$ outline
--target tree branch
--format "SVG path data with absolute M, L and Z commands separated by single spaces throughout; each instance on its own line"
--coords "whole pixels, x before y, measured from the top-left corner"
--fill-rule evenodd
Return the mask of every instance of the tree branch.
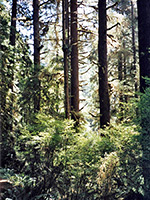
M 111 27 L 106 30 L 108 31 L 121 24 L 119 22 L 117 23 Z
M 117 4 L 118 6 L 118 2 L 117 2 L 112 5 L 107 7 L 106 10 L 107 10 L 116 6 Z

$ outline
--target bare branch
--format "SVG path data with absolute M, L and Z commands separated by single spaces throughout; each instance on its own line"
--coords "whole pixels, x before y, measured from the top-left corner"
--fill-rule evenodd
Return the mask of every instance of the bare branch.
M 106 30 L 108 31 L 121 24 L 119 22 L 117 23 L 111 27 Z
M 112 5 L 107 7 L 106 10 L 107 10 L 114 7 L 118 5 L 118 2 L 117 2 Z
M 80 108 L 79 112 L 85 108 L 88 104 L 87 102 L 82 108 Z

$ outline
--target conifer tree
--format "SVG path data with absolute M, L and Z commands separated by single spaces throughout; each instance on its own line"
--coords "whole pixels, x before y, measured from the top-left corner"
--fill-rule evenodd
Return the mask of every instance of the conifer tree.
M 71 0 L 71 109 L 72 119 L 76 120 L 76 115 L 79 111 L 79 75 L 78 58 L 78 36 L 77 19 L 77 9 L 78 5 L 77 4 L 77 0 Z
M 68 7 L 69 5 L 68 0 L 64 0 L 62 1 L 63 15 L 63 45 L 64 61 L 64 85 L 65 101 L 64 99 L 65 105 L 65 117 L 68 118 L 69 118 L 70 113 L 70 109 L 69 92 L 69 9 L 68 11 L 69 7 Z
M 108 84 L 107 65 L 107 28 L 106 9 L 106 0 L 99 0 L 98 8 L 99 14 L 99 35 L 98 50 L 98 54 L 99 76 L 99 85 L 100 111 L 100 125 L 102 128 L 110 123 L 110 106 L 108 88 Z
M 150 1 L 148 0 L 139 0 L 137 1 L 138 13 L 138 28 L 139 48 L 139 54 L 140 74 L 140 90 L 143 94 L 148 86 L 146 82 L 146 77 L 150 78 Z M 146 108 L 142 107 L 141 109 L 141 124 L 143 131 L 142 145 L 143 151 L 142 165 L 143 171 L 144 183 L 144 187 L 145 195 L 144 193 L 145 200 L 150 200 L 150 152 L 149 147 L 150 143 L 149 134 L 150 136 L 149 121 L 146 119 L 150 116 L 146 116 L 146 114 L 150 115 L 149 114 L 148 108 Z M 147 104 L 147 100 L 146 99 L 143 103 L 146 104 L 141 106 L 145 106 Z M 144 113 L 142 113 L 143 109 Z
M 139 46 L 139 54 L 140 72 L 140 91 L 143 92 L 144 92 L 145 88 L 147 87 L 145 78 L 148 77 L 150 78 L 150 1 L 148 0 L 139 0 L 137 1 L 138 13 L 138 28 Z
M 39 26 L 39 0 L 33 0 L 33 19 L 34 35 L 34 90 L 35 88 L 33 97 L 34 103 L 34 111 L 35 113 L 39 111 L 40 109 L 40 97 L 41 99 L 40 90 L 40 81 L 38 76 L 40 69 L 40 43 Z

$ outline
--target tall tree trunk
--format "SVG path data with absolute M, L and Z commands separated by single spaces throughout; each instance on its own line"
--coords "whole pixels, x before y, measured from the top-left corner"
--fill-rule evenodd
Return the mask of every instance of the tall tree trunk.
M 34 40 L 34 97 L 33 95 L 34 103 L 34 111 L 35 113 L 39 111 L 40 109 L 40 100 L 41 96 L 40 91 L 40 81 L 38 76 L 40 69 L 40 43 L 39 26 L 39 0 L 33 0 L 33 18 Z
M 17 0 L 13 0 L 12 10 L 11 21 L 10 36 L 10 44 L 13 46 L 15 46 L 16 36 L 16 21 L 17 7 Z
M 99 14 L 99 36 L 98 51 L 98 55 L 99 73 L 99 89 L 100 107 L 100 127 L 102 127 L 102 128 L 110 123 L 110 105 L 108 88 L 108 84 L 107 65 L 107 28 L 106 9 L 106 0 L 99 0 L 98 8 Z
M 132 33 L 132 45 L 133 57 L 133 61 L 132 66 L 133 64 L 132 71 L 133 69 L 133 74 L 134 78 L 133 76 L 135 83 L 134 81 L 135 96 L 136 97 L 137 97 L 137 93 L 136 95 L 137 90 L 137 86 L 136 71 L 136 52 L 135 37 L 135 28 L 134 24 L 135 20 L 134 13 L 134 6 L 132 0 L 131 3 L 131 19 Z
M 65 117 L 69 119 L 70 110 L 69 95 L 69 81 L 68 83 L 69 75 L 69 61 L 68 63 L 69 59 L 69 9 L 68 11 L 69 7 L 68 0 L 64 0 L 62 1 L 63 17 L 63 44 L 64 60 L 64 87 L 65 99 L 64 103 L 65 101 Z
M 11 20 L 10 35 L 10 45 L 14 46 L 13 47 L 13 59 L 10 61 L 11 63 L 10 67 L 9 65 L 11 72 L 11 83 L 9 84 L 10 86 L 11 91 L 11 95 L 10 99 L 11 97 L 10 110 L 10 129 L 12 132 L 13 128 L 13 114 L 14 98 L 14 93 L 13 95 L 14 89 L 13 85 L 14 79 L 14 68 L 15 60 L 14 62 L 15 56 L 15 51 L 16 35 L 16 23 L 17 7 L 17 0 L 13 0 L 12 9 Z
M 128 88 L 127 84 L 128 80 L 127 79 L 127 70 L 128 62 L 126 50 L 123 55 L 123 67 L 124 81 L 124 88 L 126 88 L 125 91 L 124 98 L 124 102 L 127 103 L 128 101 L 128 95 L 126 94 L 127 92 L 127 86 Z M 125 51 L 126 48 L 126 44 L 124 40 L 123 42 L 123 48 Z
M 123 73 L 123 63 L 122 52 L 119 52 L 118 55 L 118 79 L 120 83 L 121 88 L 120 86 L 119 91 L 119 100 L 120 114 L 120 121 L 123 120 L 123 111 L 122 113 L 123 109 L 122 110 L 123 102 L 123 92 L 122 87 Z
M 77 0 L 71 0 L 71 107 L 72 119 L 76 120 L 76 115 L 79 111 L 79 76 L 78 59 L 78 38 L 77 21 Z
M 146 87 L 146 82 L 144 78 L 145 77 L 150 77 L 150 1 L 148 0 L 139 0 L 137 1 L 138 11 L 138 27 L 139 45 L 139 54 L 140 72 L 140 91 L 143 92 L 147 86 Z
M 147 86 L 144 77 L 149 77 L 150 79 L 150 1 L 148 0 L 137 0 L 138 16 L 138 27 L 139 47 L 139 54 L 140 74 L 140 92 L 144 92 Z M 144 196 L 145 200 L 150 200 L 150 152 L 149 148 L 150 144 L 150 130 L 146 127 L 148 126 L 143 118 L 141 124 L 143 131 L 142 143 L 143 153 L 142 164 L 144 180 L 145 192 Z

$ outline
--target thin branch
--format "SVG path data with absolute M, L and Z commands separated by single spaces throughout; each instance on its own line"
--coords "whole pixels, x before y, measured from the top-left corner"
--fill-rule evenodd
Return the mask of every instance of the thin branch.
M 85 108 L 88 104 L 87 102 L 83 107 L 79 109 L 79 112 Z
M 118 5 L 118 2 L 117 2 L 112 5 L 107 7 L 106 10 L 107 10 L 114 7 Z
M 121 24 L 119 22 L 117 23 L 111 27 L 106 30 L 108 31 Z

